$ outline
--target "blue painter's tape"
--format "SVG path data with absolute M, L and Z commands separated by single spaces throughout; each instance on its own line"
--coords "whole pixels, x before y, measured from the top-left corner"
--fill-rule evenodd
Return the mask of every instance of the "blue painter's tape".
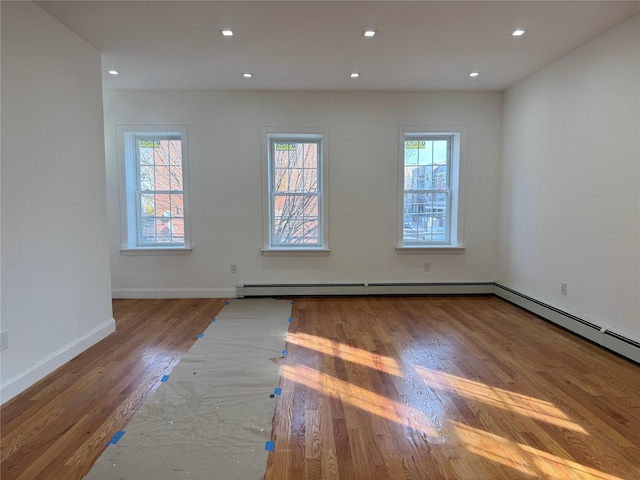
M 125 433 L 125 431 L 118 431 L 112 438 L 108 443 L 107 445 L 114 444 L 114 445 L 118 443 L 118 442 L 122 437 Z
M 289 317 L 288 320 L 289 323 L 292 323 L 293 321 L 293 317 Z
M 229 302 L 225 302 L 224 306 L 225 305 L 229 305 Z
M 169 378 L 169 375 L 164 375 L 161 380 L 161 382 L 167 382 Z
M 214 318 L 211 320 L 211 324 L 212 323 L 216 322 L 216 318 Z
M 270 451 L 274 451 L 275 449 L 275 443 L 272 441 L 267 441 L 265 445 L 265 450 Z
M 286 350 L 282 350 L 282 355 L 286 356 L 287 354 L 288 356 L 288 351 Z
M 293 305 L 294 303 L 294 301 L 292 301 L 289 303 Z
M 199 339 L 204 337 L 205 335 L 206 334 L 202 333 L 200 334 L 199 334 L 197 338 Z
M 281 388 L 275 388 L 274 390 L 274 394 L 277 395 L 281 395 L 282 391 Z

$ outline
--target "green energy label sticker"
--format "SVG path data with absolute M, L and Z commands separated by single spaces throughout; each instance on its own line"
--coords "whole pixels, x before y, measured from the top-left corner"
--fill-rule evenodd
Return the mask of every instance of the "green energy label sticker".
M 426 147 L 426 141 L 406 141 L 405 144 L 405 148 L 408 149 L 425 149 Z
M 296 143 L 276 143 L 275 146 L 276 151 L 295 151 L 296 147 Z
M 157 148 L 161 147 L 161 142 L 158 140 L 140 140 L 139 144 L 141 148 L 146 148 L 144 147 L 151 148 Z

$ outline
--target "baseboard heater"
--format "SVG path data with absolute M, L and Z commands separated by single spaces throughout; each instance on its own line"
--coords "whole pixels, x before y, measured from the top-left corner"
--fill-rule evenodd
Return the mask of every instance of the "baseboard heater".
M 496 283 L 494 291 L 495 295 L 508 301 L 591 341 L 635 362 L 640 364 L 640 343 L 590 321 L 583 319 L 504 286 Z
M 467 295 L 492 294 L 494 290 L 494 282 L 486 282 L 482 283 L 360 283 L 338 284 L 275 284 L 237 285 L 237 298 L 269 296 L 356 296 L 379 295 Z
M 394 295 L 482 295 L 493 294 L 614 352 L 640 364 L 640 343 L 590 321 L 583 319 L 502 285 L 492 282 L 464 283 L 368 283 L 312 284 L 239 284 L 237 288 L 237 298 L 275 296 L 341 296 Z

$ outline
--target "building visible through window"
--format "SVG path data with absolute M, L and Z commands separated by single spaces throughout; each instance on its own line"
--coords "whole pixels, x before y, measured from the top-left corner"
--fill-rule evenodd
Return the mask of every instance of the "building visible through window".
M 326 249 L 326 203 L 324 171 L 326 159 L 323 142 L 324 133 L 266 133 L 266 187 L 267 196 L 265 240 L 265 249 L 282 249 L 301 250 Z
M 401 223 L 399 245 L 407 247 L 434 246 L 455 246 L 459 239 L 457 235 L 458 200 L 460 133 L 409 133 L 401 132 Z
M 180 138 L 174 138 L 166 137 L 161 139 L 144 137 L 136 137 L 137 178 L 136 193 L 140 228 L 138 242 L 139 246 L 164 244 L 175 245 L 184 245 L 184 203 L 182 161 L 182 143 Z

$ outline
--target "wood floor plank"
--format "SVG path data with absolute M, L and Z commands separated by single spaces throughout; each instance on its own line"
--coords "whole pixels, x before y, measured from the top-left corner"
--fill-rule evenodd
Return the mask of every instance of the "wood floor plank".
M 340 479 L 481 479 L 594 478 L 602 480 L 628 480 L 640 478 L 640 366 L 608 352 L 495 297 L 365 298 L 297 299 L 287 345 L 288 355 L 282 370 L 287 377 L 284 390 L 304 391 L 304 395 L 294 396 L 291 412 L 300 418 L 286 419 L 293 427 L 291 436 L 314 430 L 330 421 L 333 426 L 333 439 L 320 438 L 323 447 L 336 450 L 335 466 Z M 296 480 L 329 478 L 323 463 L 302 455 L 309 468 L 297 470 Z M 271 453 L 281 461 L 301 447 L 290 441 L 291 451 Z M 264 480 L 278 480 L 275 463 L 271 461 Z M 274 426 L 283 418 L 277 404 Z M 330 412 L 317 407 L 318 403 L 331 405 Z
M 224 305 L 225 299 L 177 300 L 115 300 L 113 304 L 116 332 L 63 366 L 29 389 L 3 405 L 1 411 L 1 458 L 0 477 L 4 480 L 22 479 L 29 480 L 62 480 L 83 478 L 115 433 L 123 428 L 146 398 L 159 386 L 161 377 L 171 370 Z
M 288 356 L 278 360 L 282 373 L 272 433 L 276 449 L 269 453 L 265 480 L 435 480 L 566 479 L 633 480 L 640 478 L 640 366 L 579 338 L 496 297 L 337 298 L 295 298 L 287 346 Z M 179 360 L 222 307 L 225 300 L 114 300 L 116 332 L 2 407 L 1 478 L 37 480 L 82 479 L 114 433 L 123 428 L 141 404 Z

